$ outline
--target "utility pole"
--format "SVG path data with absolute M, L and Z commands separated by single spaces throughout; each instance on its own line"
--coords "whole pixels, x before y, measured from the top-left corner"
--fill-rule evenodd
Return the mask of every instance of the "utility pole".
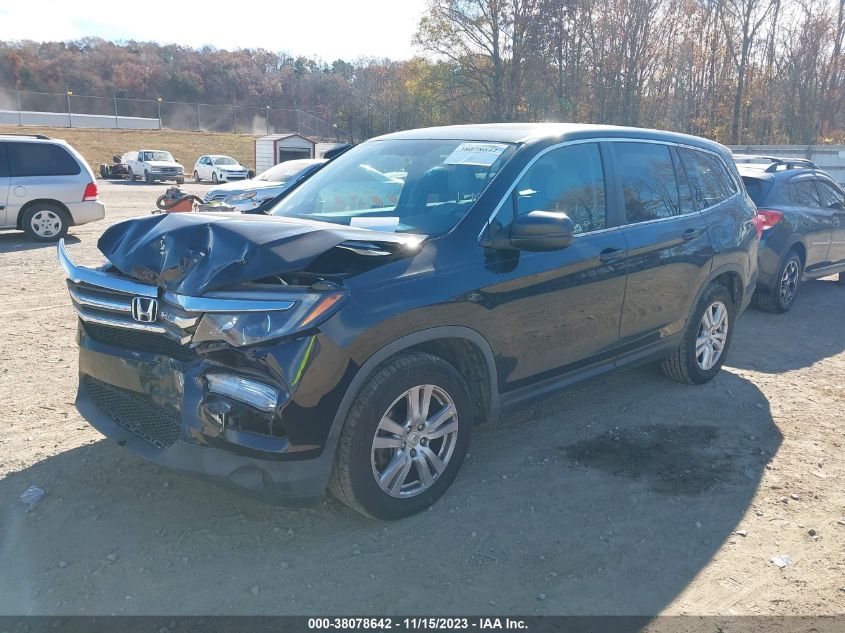
M 202 126 L 201 128 L 200 109 L 200 105 L 198 101 L 196 105 L 197 115 L 197 130 L 201 132 Z
M 162 99 L 161 97 L 157 97 L 157 107 L 158 125 L 158 129 L 161 130 L 162 128 L 161 105 Z
M 270 106 L 266 104 L 265 108 L 266 128 L 266 134 L 269 135 L 270 133 L 269 114 L 270 110 Z
M 67 105 L 68 119 L 69 125 L 67 127 L 72 128 L 71 105 L 70 97 L 74 94 L 70 89 L 67 89 Z
M 115 121 L 115 125 L 116 129 L 119 129 L 118 107 L 117 102 L 117 98 L 115 94 L 113 97 L 114 111 Z
M 17 104 L 18 110 L 19 126 L 22 126 L 22 113 L 21 102 L 20 91 L 16 89 Z

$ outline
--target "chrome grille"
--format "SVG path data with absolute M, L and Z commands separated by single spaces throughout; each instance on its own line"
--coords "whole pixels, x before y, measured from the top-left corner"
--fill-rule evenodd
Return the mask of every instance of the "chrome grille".
M 204 202 L 208 203 L 209 202 L 223 200 L 227 197 L 228 193 L 222 192 L 224 193 L 210 193 L 205 196 Z
M 201 314 L 189 312 L 157 296 L 157 288 L 146 286 L 149 290 L 143 294 L 129 293 L 99 286 L 68 280 L 68 288 L 75 308 L 82 321 L 105 326 L 163 335 L 182 343 L 188 343 Z M 142 322 L 133 317 L 132 302 L 139 297 L 146 299 L 154 299 L 159 303 L 156 318 L 149 322 Z

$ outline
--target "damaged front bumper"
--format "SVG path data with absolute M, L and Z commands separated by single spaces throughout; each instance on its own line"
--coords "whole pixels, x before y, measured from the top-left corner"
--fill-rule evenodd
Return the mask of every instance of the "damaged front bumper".
M 341 378 L 346 362 L 345 354 L 325 336 L 315 331 L 240 350 L 224 344 L 192 346 L 191 341 L 203 314 L 274 310 L 295 312 L 295 296 L 267 301 L 237 297 L 190 297 L 164 291 L 119 275 L 74 265 L 61 242 L 58 251 L 79 320 L 79 387 L 76 405 L 83 417 L 108 437 L 114 438 L 149 461 L 178 470 L 205 475 L 248 492 L 298 504 L 307 503 L 322 495 L 332 468 L 332 452 L 325 449 L 333 411 L 334 393 L 342 390 Z M 315 370 L 320 379 L 308 380 Z

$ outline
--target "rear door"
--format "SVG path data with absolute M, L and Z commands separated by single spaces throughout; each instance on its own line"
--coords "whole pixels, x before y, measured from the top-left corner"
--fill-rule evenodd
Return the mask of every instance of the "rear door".
M 623 231 L 628 250 L 627 284 L 620 328 L 620 341 L 623 346 L 633 349 L 659 342 L 667 337 L 682 331 L 698 290 L 710 273 L 713 251 L 705 219 L 695 207 L 689 183 L 674 147 L 664 143 L 615 141 L 610 144 L 613 148 L 616 181 L 625 216 Z
M 8 163 L 6 153 L 6 144 L 0 141 L 0 227 L 10 226 L 7 214 L 7 204 L 10 187 L 10 178 L 8 168 Z M 10 225 L 14 227 L 14 222 Z
M 821 177 L 817 182 L 823 207 L 831 213 L 832 229 L 830 246 L 827 259 L 833 264 L 845 264 L 845 193 L 839 185 L 830 180 Z

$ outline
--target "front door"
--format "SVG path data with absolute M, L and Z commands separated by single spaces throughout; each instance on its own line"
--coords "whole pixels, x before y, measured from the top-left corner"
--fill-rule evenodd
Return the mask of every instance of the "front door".
M 630 142 L 613 142 L 614 168 L 625 213 L 624 233 L 628 251 L 628 277 L 621 321 L 620 336 L 622 345 L 633 350 L 662 340 L 683 330 L 697 292 L 711 271 L 713 250 L 705 217 L 695 207 L 690 183 L 677 152 L 669 144 Z
M 539 210 L 566 212 L 574 222 L 576 235 L 571 245 L 564 249 L 548 252 L 487 250 L 488 283 L 479 290 L 479 301 L 489 309 L 486 323 L 481 324 L 497 355 L 502 392 L 516 389 L 602 359 L 610 359 L 618 342 L 619 324 L 625 287 L 625 241 L 620 228 L 608 228 L 603 158 L 597 142 L 563 146 L 552 150 L 539 157 L 520 180 L 494 220 L 491 230 L 506 235 L 514 215 Z
M 827 267 L 829 263 L 830 244 L 832 240 L 834 216 L 833 211 L 823 207 L 815 177 L 812 173 L 792 178 L 789 182 L 787 206 L 793 210 L 791 214 L 800 233 L 804 234 L 807 251 L 805 266 L 805 270 L 810 271 Z
M 822 206 L 831 213 L 832 229 L 830 245 L 827 258 L 830 263 L 836 265 L 845 264 L 845 194 L 839 186 L 825 179 L 819 179 L 817 183 L 820 193 Z

